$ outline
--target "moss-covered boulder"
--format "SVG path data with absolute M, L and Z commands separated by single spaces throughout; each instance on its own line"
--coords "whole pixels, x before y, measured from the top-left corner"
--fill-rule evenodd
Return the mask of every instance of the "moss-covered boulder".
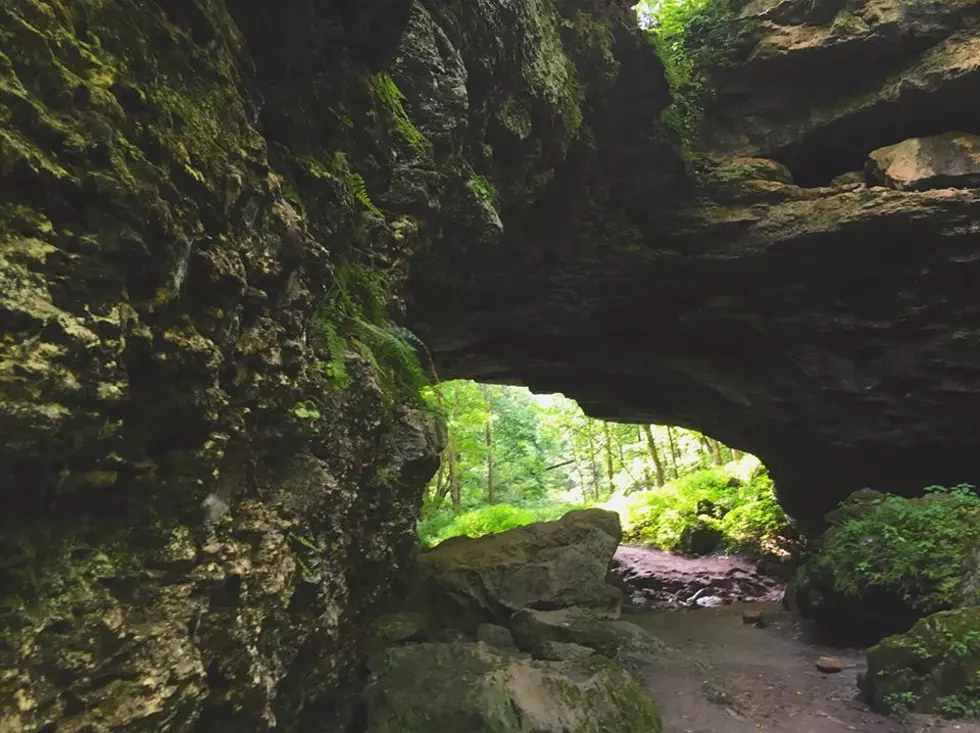
M 481 643 L 418 644 L 389 650 L 372 661 L 372 678 L 365 694 L 369 733 L 575 733 L 660 733 L 662 728 L 658 711 L 637 682 L 619 666 L 598 655 L 557 662 L 534 661 L 525 656 L 503 652 Z
M 855 494 L 827 517 L 830 527 L 813 548 L 794 579 L 791 591 L 801 611 L 841 636 L 859 643 L 873 643 L 888 635 L 906 632 L 918 619 L 937 612 L 980 603 L 980 498 L 967 487 L 935 489 L 920 497 L 911 499 L 864 490 Z
M 595 608 L 618 616 L 622 592 L 607 583 L 608 570 L 622 534 L 617 513 L 595 509 L 571 511 L 558 521 L 536 523 L 480 538 L 458 537 L 446 541 L 419 556 L 416 573 L 416 602 L 437 624 L 472 632 L 483 622 L 507 623 L 512 613 L 523 608 L 555 609 L 579 606 Z
M 938 713 L 953 717 L 959 716 L 980 717 L 980 606 L 938 613 L 919 621 L 908 633 L 887 638 L 868 651 L 868 672 L 864 682 L 865 691 L 873 707 L 892 714 L 909 712 Z

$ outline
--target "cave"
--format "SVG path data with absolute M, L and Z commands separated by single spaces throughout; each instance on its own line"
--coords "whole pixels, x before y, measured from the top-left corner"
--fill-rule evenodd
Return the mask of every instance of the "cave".
M 732 47 L 705 70 L 716 91 L 689 139 L 663 121 L 673 97 L 667 71 L 625 3 L 602 0 L 299 0 L 282 8 L 240 0 L 4 0 L 0 10 L 0 720 L 3 731 L 138 731 L 345 730 L 358 724 L 373 620 L 395 602 L 417 560 L 416 522 L 424 486 L 437 469 L 445 431 L 417 397 L 421 379 L 469 378 L 567 394 L 599 419 L 694 428 L 766 462 L 786 511 L 815 536 L 837 503 L 862 487 L 914 496 L 931 484 L 980 484 L 972 457 L 980 395 L 977 283 L 980 204 L 970 185 L 907 191 L 854 176 L 874 150 L 917 136 L 978 132 L 977 2 L 731 0 L 739 11 Z

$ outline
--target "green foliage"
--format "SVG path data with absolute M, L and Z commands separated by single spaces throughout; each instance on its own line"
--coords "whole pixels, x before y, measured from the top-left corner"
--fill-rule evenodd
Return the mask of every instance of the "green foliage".
M 409 146 L 418 152 L 424 152 L 428 141 L 424 135 L 411 121 L 404 107 L 404 102 L 406 98 L 390 75 L 383 72 L 373 77 L 373 87 L 377 96 L 388 115 L 396 130 Z
M 651 545 L 668 551 L 683 548 L 686 531 L 699 527 L 715 528 L 720 532 L 728 549 L 756 553 L 781 552 L 787 525 L 787 518 L 776 501 L 771 480 L 764 471 L 744 481 L 725 469 L 718 468 L 696 471 L 661 488 L 631 495 L 620 510 L 624 524 L 624 537 L 627 541 Z
M 980 499 L 967 485 L 950 488 L 930 487 L 924 497 L 912 499 L 891 495 L 879 495 L 855 504 L 844 504 L 841 509 L 842 521 L 825 535 L 817 552 L 807 562 L 810 575 L 828 580 L 835 593 L 855 599 L 882 593 L 904 604 L 918 615 L 928 615 L 963 602 L 980 603 L 980 589 L 964 587 L 965 564 L 980 545 Z M 962 598 L 965 592 L 972 596 L 968 599 Z
M 334 168 L 337 174 L 342 176 L 351 195 L 369 211 L 378 216 L 384 216 L 378 208 L 372 201 L 368 192 L 366 183 L 363 177 L 351 169 L 348 157 L 343 151 L 337 151 L 334 155 Z
M 446 511 L 435 515 L 420 522 L 418 531 L 422 543 L 427 546 L 433 546 L 446 539 L 456 536 L 478 537 L 501 532 L 517 527 L 541 521 L 550 521 L 558 519 L 569 511 L 585 508 L 581 505 L 546 505 L 530 507 L 522 507 L 505 504 L 492 504 L 454 516 Z
M 484 176 L 480 175 L 473 175 L 469 182 L 469 186 L 480 199 L 491 206 L 496 206 L 499 200 L 499 192 L 490 180 Z
M 429 383 L 429 377 L 422 365 L 418 353 L 421 343 L 411 332 L 395 323 L 387 311 L 392 287 L 382 270 L 346 260 L 335 266 L 333 283 L 314 320 L 326 340 L 329 358 L 320 366 L 334 389 L 344 389 L 351 383 L 345 362 L 348 353 L 355 351 L 374 369 L 386 399 L 390 405 L 400 396 L 418 399 L 420 390 Z
M 681 545 L 686 532 L 699 527 L 715 528 L 729 548 L 759 553 L 782 553 L 788 521 L 775 500 L 772 483 L 763 470 L 751 471 L 759 463 L 751 458 L 706 471 L 704 466 L 723 461 L 733 452 L 721 445 L 715 452 L 708 439 L 693 431 L 602 422 L 585 415 L 576 403 L 559 395 L 534 395 L 526 389 L 459 381 L 442 383 L 426 391 L 428 401 L 447 421 L 448 439 L 440 470 L 430 483 L 423 507 L 422 537 L 429 542 L 456 534 L 471 534 L 508 528 L 511 521 L 527 521 L 572 505 L 597 504 L 620 513 L 629 539 L 673 550 Z M 657 489 L 656 452 L 663 478 L 675 480 Z M 650 440 L 659 448 L 651 452 Z
M 648 29 L 652 43 L 663 63 L 672 94 L 672 102 L 662 114 L 663 123 L 678 134 L 682 141 L 688 145 L 692 142 L 704 113 L 704 106 L 711 93 L 706 70 L 717 64 L 738 37 L 740 29 L 736 11 L 730 0 L 640 0 L 637 9 L 641 24 Z
M 292 410 L 292 414 L 299 419 L 304 420 L 315 420 L 320 418 L 321 414 L 314 404 L 304 401 L 297 403 Z

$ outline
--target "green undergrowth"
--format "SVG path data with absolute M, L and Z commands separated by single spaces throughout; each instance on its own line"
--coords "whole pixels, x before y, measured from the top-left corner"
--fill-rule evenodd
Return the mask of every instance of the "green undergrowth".
M 452 537 L 459 536 L 479 537 L 504 531 L 536 522 L 556 520 L 572 510 L 586 508 L 581 505 L 562 504 L 531 506 L 516 506 L 508 504 L 494 504 L 475 509 L 456 515 L 446 512 L 434 515 L 419 522 L 418 533 L 422 544 L 430 547 Z
M 968 485 L 949 488 L 929 487 L 923 497 L 913 499 L 874 492 L 859 492 L 836 512 L 836 524 L 824 537 L 816 550 L 808 559 L 804 569 L 810 577 L 827 585 L 837 595 L 858 600 L 863 597 L 886 596 L 923 616 L 956 606 L 980 604 L 980 568 L 971 566 L 980 564 L 980 498 Z
M 642 0 L 637 7 L 641 24 L 647 29 L 651 42 L 664 65 L 672 97 L 671 103 L 662 114 L 662 120 L 667 127 L 676 133 L 686 147 L 691 145 L 704 114 L 705 106 L 713 94 L 707 72 L 719 64 L 740 35 L 741 27 L 737 13 L 730 0 Z
M 315 318 L 315 323 L 325 338 L 329 357 L 321 366 L 332 387 L 339 390 L 345 389 L 351 384 L 346 362 L 348 354 L 355 352 L 374 369 L 387 402 L 392 405 L 399 397 L 419 401 L 419 391 L 431 381 L 418 356 L 424 346 L 409 330 L 396 324 L 388 312 L 392 286 L 382 270 L 348 260 L 343 260 L 335 266 L 333 283 Z
M 691 551 L 690 539 L 692 532 L 700 531 L 718 539 L 713 550 L 725 549 L 756 554 L 783 554 L 788 549 L 787 518 L 776 500 L 772 482 L 765 470 L 760 468 L 753 475 L 743 478 L 724 467 L 694 472 L 657 489 L 632 494 L 609 506 L 620 511 L 624 528 L 624 541 L 648 545 L 668 551 Z

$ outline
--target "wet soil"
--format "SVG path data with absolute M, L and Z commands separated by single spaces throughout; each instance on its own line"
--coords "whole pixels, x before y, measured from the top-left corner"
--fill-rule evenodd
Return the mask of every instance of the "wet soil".
M 667 733 L 743 733 L 762 730 L 780 733 L 980 733 L 980 723 L 942 720 L 917 716 L 901 722 L 873 713 L 859 697 L 856 678 L 866 667 L 862 650 L 837 648 L 821 642 L 808 623 L 788 612 L 777 602 L 782 590 L 780 582 L 760 575 L 750 562 L 735 557 L 684 558 L 641 548 L 622 547 L 617 554 L 619 576 L 631 582 L 635 602 L 627 607 L 624 617 L 656 635 L 666 647 L 656 660 L 646 665 L 641 672 L 648 690 L 661 709 Z M 843 672 L 823 674 L 815 666 L 820 656 L 830 656 L 842 662 Z M 743 621 L 761 614 L 761 626 Z M 755 597 L 762 601 L 744 602 Z
M 760 573 L 753 562 L 737 556 L 686 557 L 640 546 L 620 546 L 613 560 L 614 572 L 628 588 L 628 600 L 631 605 L 649 608 L 663 609 L 718 606 L 738 602 L 773 601 L 781 599 L 784 588 L 783 581 Z

